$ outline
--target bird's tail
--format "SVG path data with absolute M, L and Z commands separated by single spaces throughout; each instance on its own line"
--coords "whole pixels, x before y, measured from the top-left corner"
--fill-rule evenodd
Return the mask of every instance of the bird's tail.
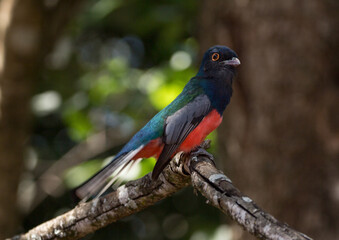
M 124 154 L 114 159 L 102 169 L 89 179 L 79 186 L 73 190 L 73 193 L 76 198 L 80 200 L 85 201 L 89 198 L 96 194 L 100 191 L 97 197 L 103 193 L 116 181 L 117 177 L 121 171 L 127 167 L 135 155 L 141 150 L 142 146 L 139 148 Z M 118 171 L 113 179 L 108 182 L 107 185 L 107 180 L 114 172 Z

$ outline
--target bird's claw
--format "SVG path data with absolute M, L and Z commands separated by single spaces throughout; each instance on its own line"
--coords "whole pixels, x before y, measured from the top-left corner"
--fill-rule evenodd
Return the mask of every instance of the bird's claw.
M 201 156 L 201 155 L 206 157 L 213 161 L 214 159 L 213 155 L 206 151 L 204 148 L 199 147 L 191 151 L 190 155 L 192 158 L 195 157 Z
M 201 148 L 205 149 L 209 149 L 211 144 L 211 140 L 209 139 L 207 139 L 203 141 L 200 145 Z

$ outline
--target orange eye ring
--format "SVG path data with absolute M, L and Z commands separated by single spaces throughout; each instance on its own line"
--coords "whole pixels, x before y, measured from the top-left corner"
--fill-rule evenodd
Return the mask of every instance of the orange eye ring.
M 212 61 L 216 61 L 219 60 L 220 56 L 218 53 L 213 53 L 211 57 Z

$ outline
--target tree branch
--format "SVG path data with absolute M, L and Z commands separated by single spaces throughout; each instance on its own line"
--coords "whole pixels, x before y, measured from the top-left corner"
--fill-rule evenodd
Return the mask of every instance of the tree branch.
M 68 212 L 44 223 L 38 226 L 26 233 L 12 238 L 17 240 L 36 239 L 42 240 L 55 239 L 78 239 L 82 237 L 122 218 L 136 213 L 147 207 L 154 205 L 157 202 L 173 194 L 189 184 L 189 176 L 183 174 L 181 165 L 174 163 L 182 163 L 178 154 L 171 162 L 171 164 L 166 168 L 157 181 L 152 181 L 151 174 L 148 174 L 142 178 L 134 181 L 131 181 L 120 187 L 115 191 L 105 196 L 93 200 L 89 202 L 79 204 L 75 208 Z
M 26 233 L 12 238 L 13 239 L 39 239 L 43 240 L 50 239 L 78 239 L 124 217 L 134 214 L 173 194 L 191 183 L 195 189 L 199 190 L 208 200 L 210 204 L 216 207 L 229 216 L 246 230 L 255 236 L 262 239 L 307 240 L 312 239 L 305 235 L 292 229 L 286 224 L 280 222 L 257 206 L 250 198 L 242 194 L 238 189 L 234 187 L 230 179 L 215 167 L 214 163 L 210 158 L 206 157 L 208 154 L 199 152 L 188 156 L 181 154 L 177 154 L 171 162 L 169 166 L 164 170 L 157 181 L 152 181 L 150 173 L 142 178 L 128 183 L 120 187 L 115 191 L 105 196 L 77 206 L 72 210 L 66 213 L 40 225 Z M 187 174 L 189 172 L 191 179 Z
M 289 240 L 310 240 L 311 238 L 291 228 L 286 224 L 280 222 L 272 216 L 261 209 L 253 202 L 253 200 L 243 194 L 235 187 L 233 185 L 231 180 L 219 170 L 215 168 L 214 163 L 204 156 L 197 157 L 199 158 L 194 157 L 191 159 L 189 168 L 191 173 L 192 184 L 194 188 L 200 191 L 202 195 L 208 199 L 208 203 L 222 211 L 225 214 L 229 216 L 245 229 L 248 232 L 261 239 L 269 239 L 276 240 L 280 239 Z

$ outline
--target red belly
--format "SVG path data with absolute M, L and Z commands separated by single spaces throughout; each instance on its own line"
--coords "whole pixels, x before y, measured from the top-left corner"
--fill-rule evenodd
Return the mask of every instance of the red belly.
M 194 148 L 200 145 L 201 143 L 207 136 L 210 133 L 218 127 L 222 121 L 222 117 L 216 110 L 212 110 L 202 121 L 187 137 L 176 152 L 182 151 L 187 152 L 191 151 Z
M 146 158 L 153 157 L 158 158 L 160 155 L 164 146 L 162 142 L 161 138 L 157 138 L 153 140 L 152 140 L 136 154 L 133 158 L 133 159 Z
M 200 145 L 202 141 L 206 138 L 206 136 L 218 127 L 222 121 L 222 118 L 216 110 L 212 110 L 201 122 L 187 137 L 184 141 L 175 152 L 173 155 L 178 152 L 182 151 L 186 152 L 190 152 L 194 148 Z M 133 158 L 133 159 L 153 157 L 158 158 L 160 155 L 164 146 L 160 137 L 156 139 L 152 140 L 138 153 Z

